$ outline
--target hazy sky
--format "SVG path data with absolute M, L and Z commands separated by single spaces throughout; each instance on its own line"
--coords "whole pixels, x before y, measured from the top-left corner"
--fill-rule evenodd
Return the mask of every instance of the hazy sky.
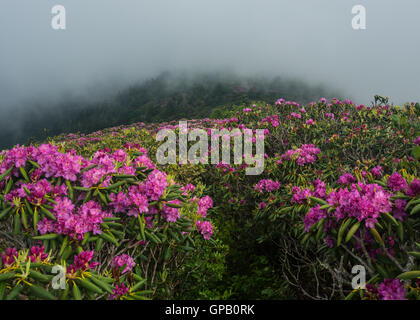
M 290 75 L 316 83 L 321 82 L 341 90 L 347 96 L 361 103 L 369 103 L 374 94 L 390 95 L 394 102 L 420 101 L 420 0 L 117 0 L 0 0 L 0 106 L 6 106 L 23 99 L 51 97 L 64 92 L 83 92 L 98 84 L 118 87 L 137 79 L 153 76 L 165 70 L 210 71 L 229 70 L 245 74 Z M 365 5 L 367 12 L 367 30 L 352 30 L 352 7 L 358 4 Z M 66 8 L 67 29 L 58 31 L 51 28 L 52 7 L 59 4 Z

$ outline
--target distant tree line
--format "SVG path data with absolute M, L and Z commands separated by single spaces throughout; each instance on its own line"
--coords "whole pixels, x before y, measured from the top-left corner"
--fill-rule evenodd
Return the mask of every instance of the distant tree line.
M 19 125 L 10 125 L 3 119 L 0 148 L 9 148 L 17 143 L 26 144 L 32 141 L 44 140 L 48 136 L 64 133 L 78 132 L 87 133 L 109 127 L 138 122 L 160 122 L 188 118 L 198 118 L 211 117 L 213 109 L 228 108 L 233 105 L 250 103 L 257 100 L 264 101 L 271 103 L 280 97 L 303 103 L 325 96 L 332 97 L 322 86 L 312 86 L 300 81 L 281 78 L 248 78 L 215 74 L 207 74 L 191 77 L 175 75 L 165 72 L 158 76 L 138 84 L 132 85 L 113 96 L 91 102 L 79 101 L 71 99 L 52 105 L 25 106 L 21 112 Z M 216 111 L 213 115 L 218 116 Z

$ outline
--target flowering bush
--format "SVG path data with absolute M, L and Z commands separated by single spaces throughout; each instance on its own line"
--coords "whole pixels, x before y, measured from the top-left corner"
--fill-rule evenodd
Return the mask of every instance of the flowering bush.
M 399 107 L 389 105 L 386 99 L 375 98 L 374 106 L 355 105 L 353 101 L 321 98 L 305 105 L 279 98 L 274 105 L 262 103 L 218 109 L 219 119 L 193 119 L 188 122 L 188 129 L 203 128 L 210 137 L 212 129 L 264 129 L 264 172 L 258 176 L 245 175 L 246 164 L 220 163 L 216 165 L 193 164 L 160 166 L 155 160 L 157 147 L 156 133 L 164 128 L 179 131 L 178 122 L 154 124 L 136 123 L 85 134 L 62 135 L 49 139 L 49 144 L 18 147 L 0 153 L 0 253 L 0 298 L 103 299 L 185 298 L 226 299 L 420 299 L 419 235 L 420 191 L 419 166 L 420 105 L 412 103 Z M 352 285 L 352 269 L 356 265 L 366 268 L 367 286 L 354 289 Z M 57 263 L 65 268 L 65 289 L 52 289 L 53 268 Z M 215 151 L 210 147 L 206 156 Z
M 0 298 L 11 299 L 21 297 L 48 299 L 86 299 L 143 299 L 156 293 L 157 288 L 164 283 L 170 269 L 190 251 L 194 251 L 195 243 L 202 238 L 209 240 L 213 233 L 213 225 L 205 219 L 207 211 L 213 206 L 211 197 L 200 198 L 200 192 L 194 193 L 195 187 L 189 184 L 185 189 L 164 172 L 157 169 L 148 157 L 145 149 L 131 146 L 112 152 L 108 150 L 97 150 L 90 159 L 77 155 L 75 151 L 63 152 L 51 144 L 44 144 L 37 147 L 17 147 L 2 153 L 0 167 L 1 228 L 6 230 L 10 227 L 15 237 L 12 242 L 16 245 L 33 244 L 29 249 L 10 247 L 4 251 L 0 268 Z M 65 269 L 63 277 L 65 287 L 55 288 L 51 282 L 53 267 L 56 263 Z M 161 279 L 156 279 L 157 271 Z
M 419 239 L 416 229 L 420 207 L 415 210 L 420 192 L 417 143 L 413 136 L 418 136 L 420 105 L 408 104 L 402 109 L 383 104 L 369 107 L 335 99 L 328 103 L 324 98 L 304 106 L 280 99 L 273 105 L 259 104 L 247 112 L 246 118 L 233 110 L 226 113 L 226 119 L 235 114 L 238 119 L 237 123 L 249 127 L 252 118 L 254 128 L 266 128 L 265 151 L 267 155 L 264 173 L 257 177 L 245 177 L 242 166 L 220 165 L 218 170 L 208 169 L 201 180 L 210 186 L 210 194 L 217 207 L 216 225 L 223 224 L 224 241 L 230 245 L 234 263 L 226 279 L 238 278 L 238 282 L 230 282 L 237 291 L 236 297 L 247 298 L 273 297 L 267 293 L 272 292 L 276 298 L 303 298 L 322 299 L 359 297 L 363 299 L 418 298 L 416 281 L 418 266 L 412 254 Z M 365 290 L 352 290 L 352 267 L 359 264 L 365 266 L 372 289 L 381 287 L 381 294 L 368 294 L 368 285 Z M 237 277 L 235 268 L 243 268 L 243 261 L 247 262 L 247 276 Z M 266 277 L 255 279 L 255 274 L 263 269 Z M 264 252 L 264 259 L 259 259 L 258 252 Z M 259 293 L 250 296 L 249 291 Z
M 409 295 L 417 297 L 417 289 L 418 281 L 414 281 L 414 287 L 409 285 L 409 280 L 416 279 L 420 276 L 420 271 L 413 271 L 415 265 L 413 257 L 419 257 L 418 253 L 407 250 L 407 242 L 416 241 L 416 234 L 405 230 L 410 230 L 411 226 L 420 210 L 420 206 L 411 206 L 419 202 L 418 179 L 409 178 L 410 183 L 399 173 L 395 172 L 384 181 L 375 181 L 378 183 L 366 183 L 363 178 L 355 184 L 355 177 L 348 173 L 341 176 L 338 182 L 342 185 L 348 185 L 348 187 L 335 189 L 321 197 L 308 196 L 311 207 L 304 219 L 306 238 L 311 235 L 317 240 L 324 237 L 326 245 L 345 256 L 355 264 L 361 264 L 365 267 L 372 278 L 371 283 L 366 287 L 364 295 L 366 299 L 397 300 L 404 300 Z M 381 276 L 385 278 L 383 282 L 375 286 Z M 352 298 L 357 290 L 349 294 L 347 298 Z M 405 280 L 404 284 L 397 277 Z M 388 280 L 389 276 L 396 277 Z

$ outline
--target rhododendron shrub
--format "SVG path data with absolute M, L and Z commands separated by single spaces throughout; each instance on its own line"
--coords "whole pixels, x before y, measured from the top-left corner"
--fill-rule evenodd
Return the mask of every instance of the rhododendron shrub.
M 65 134 L 49 139 L 51 144 L 16 148 L 0 153 L 0 249 L 1 255 L 0 292 L 4 298 L 48 298 L 44 289 L 55 298 L 130 299 L 157 298 L 204 299 L 419 299 L 419 262 L 420 160 L 420 105 L 412 103 L 397 107 L 376 96 L 374 106 L 356 105 L 353 101 L 321 98 L 304 105 L 281 98 L 271 104 L 258 102 L 247 105 L 220 107 L 217 111 L 218 118 L 190 119 L 187 127 L 205 129 L 211 142 L 211 129 L 260 129 L 264 131 L 264 171 L 258 176 L 246 176 L 247 163 L 237 164 L 222 162 L 216 165 L 194 164 L 176 164 L 160 165 L 156 160 L 156 151 L 163 141 L 156 141 L 156 133 L 163 129 L 179 130 L 179 121 L 159 123 L 135 123 L 89 133 Z M 56 263 L 66 267 L 66 290 L 52 290 L 52 268 Z M 367 287 L 359 289 L 352 288 L 352 268 L 357 265 L 366 268 Z M 215 150 L 210 149 L 203 156 L 208 159 Z
M 105 149 L 96 151 L 92 157 L 86 158 L 76 154 L 75 150 L 66 152 L 51 144 L 44 144 L 37 147 L 17 147 L 1 153 L 0 162 L 0 228 L 13 234 L 8 246 L 1 254 L 0 279 L 0 298 L 81 299 L 141 299 L 152 297 L 174 267 L 191 252 L 195 250 L 196 243 L 210 240 L 213 234 L 213 225 L 206 219 L 207 211 L 213 207 L 212 198 L 200 196 L 203 190 L 192 185 L 182 186 L 176 183 L 172 177 L 157 169 L 143 147 L 130 145 L 114 151 Z M 52 282 L 54 265 L 61 265 L 64 287 L 54 288 Z
M 347 264 L 362 265 L 366 270 L 370 278 L 369 285 L 363 288 L 353 290 L 347 295 L 347 299 L 353 299 L 358 291 L 363 299 L 398 300 L 405 300 L 407 296 L 418 299 L 418 287 L 419 283 L 416 279 L 420 277 L 420 271 L 415 271 L 419 264 L 415 259 L 420 258 L 420 254 L 414 251 L 414 244 L 417 239 L 416 233 L 413 229 L 420 213 L 420 192 L 417 179 L 405 174 L 406 178 L 398 172 L 394 172 L 382 181 L 373 181 L 373 175 L 364 179 L 361 173 L 358 180 L 349 173 L 343 174 L 338 180 L 338 184 L 346 187 L 339 187 L 321 195 L 315 195 L 310 192 L 306 198 L 309 209 L 303 220 L 305 234 L 303 242 L 324 242 L 326 246 L 330 248 L 330 254 L 334 256 L 341 256 Z M 351 276 L 336 271 L 336 277 L 347 277 L 351 282 Z
M 226 111 L 226 120 L 234 116 L 239 120 L 229 124 L 234 127 L 242 124 L 247 127 L 258 128 L 267 130 L 265 141 L 265 170 L 259 177 L 246 177 L 241 167 L 230 164 L 223 164 L 206 169 L 203 180 L 209 185 L 210 195 L 217 207 L 216 224 L 223 224 L 225 237 L 234 257 L 229 277 L 235 277 L 237 267 L 249 277 L 240 276 L 236 288 L 246 287 L 239 282 L 247 282 L 247 291 L 260 292 L 254 298 L 266 297 L 267 292 L 275 292 L 277 287 L 285 287 L 293 292 L 288 298 L 306 298 L 317 299 L 346 298 L 352 291 L 352 267 L 364 261 L 368 278 L 376 288 L 387 279 L 396 279 L 408 269 L 419 270 L 410 253 L 418 242 L 416 214 L 409 215 L 418 200 L 419 154 L 415 138 L 420 130 L 418 121 L 420 106 L 408 104 L 402 109 L 383 104 L 368 107 L 349 101 L 319 99 L 305 106 L 280 99 L 273 105 L 261 104 L 242 115 L 243 107 Z M 401 284 L 409 299 L 411 288 L 418 288 L 414 281 L 401 280 Z M 262 270 L 267 270 L 264 275 L 272 274 L 269 280 L 254 277 Z M 364 291 L 356 291 L 351 298 L 364 297 Z M 244 289 L 237 296 L 249 298 L 248 292 Z M 345 242 L 350 229 L 354 235 Z M 275 296 L 283 299 L 285 290 Z M 375 299 L 381 299 L 387 295 L 374 295 Z M 398 292 L 390 297 L 402 297 Z M 337 247 L 338 237 L 341 241 Z

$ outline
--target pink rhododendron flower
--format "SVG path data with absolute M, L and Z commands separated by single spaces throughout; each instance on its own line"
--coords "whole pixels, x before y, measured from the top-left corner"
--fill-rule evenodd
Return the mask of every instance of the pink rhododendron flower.
M 350 173 L 346 173 L 342 175 L 341 175 L 338 180 L 338 183 L 345 186 L 349 185 L 357 181 L 356 180 Z
M 210 196 L 205 196 L 198 201 L 198 212 L 197 212 L 201 217 L 205 218 L 207 214 L 207 210 L 213 207 L 213 202 Z
M 320 205 L 316 205 L 318 206 L 311 208 L 307 215 L 305 216 L 304 221 L 305 231 L 308 232 L 312 226 L 313 225 L 321 220 L 321 219 L 326 217 L 327 212 L 326 210 L 322 210 L 320 209 Z
M 396 172 L 390 176 L 387 183 L 388 187 L 394 192 L 403 190 L 407 188 L 407 184 L 403 177 L 397 172 Z
M 126 287 L 124 283 L 123 283 L 119 285 L 117 284 L 113 290 L 113 294 L 109 296 L 108 300 L 114 300 L 120 297 L 125 295 L 129 290 L 130 289 Z
M 319 148 L 317 148 L 312 144 L 304 144 L 299 148 L 286 151 L 281 157 L 282 160 L 294 160 L 299 164 L 297 165 L 304 166 L 305 164 L 312 163 L 313 163 L 317 160 L 316 155 L 320 153 L 321 152 Z
M 78 271 L 84 271 L 88 269 L 92 269 L 96 267 L 98 264 L 97 262 L 91 262 L 92 259 L 94 255 L 94 251 L 83 251 L 76 255 L 74 256 L 74 260 L 73 264 L 69 265 L 67 268 L 67 273 L 71 274 L 75 274 Z
M 327 202 L 332 206 L 336 207 L 334 214 L 337 220 L 343 219 L 347 217 L 353 217 L 360 221 L 365 221 L 366 228 L 374 228 L 380 213 L 389 213 L 391 210 L 391 204 L 390 199 L 391 195 L 380 186 L 376 184 L 364 184 L 358 181 L 357 185 L 353 183 L 349 191 L 347 188 L 334 190 L 327 195 Z
M 135 260 L 130 256 L 126 254 L 123 254 L 119 256 L 115 256 L 113 260 L 113 266 L 117 268 L 120 268 L 125 267 L 122 272 L 122 274 L 124 274 L 128 272 L 131 272 L 132 268 L 137 264 L 133 261 Z
M 406 292 L 403 286 L 403 283 L 398 279 L 390 280 L 392 279 L 384 279 L 384 281 L 380 284 L 379 285 L 377 289 L 378 294 L 378 298 L 381 300 L 406 300 L 405 295 L 406 297 Z
M 411 183 L 408 188 L 406 192 L 407 195 L 413 197 L 414 197 L 420 194 L 420 180 L 419 180 L 415 178 Z
M 373 176 L 378 177 L 380 177 L 381 176 L 383 171 L 381 166 L 379 165 L 373 168 L 372 169 L 371 171 Z
M 312 191 L 309 189 L 302 188 L 298 187 L 293 187 L 292 189 L 292 193 L 293 195 L 291 201 L 292 203 L 296 203 L 301 204 L 305 203 L 308 197 L 312 195 Z
M 403 221 L 407 214 L 405 211 L 405 208 L 407 204 L 407 201 L 400 199 L 396 199 L 392 213 L 393 217 L 397 219 Z
M 5 252 L 6 253 L 1 253 L 2 262 L 5 267 L 9 266 L 16 262 L 16 258 L 18 257 L 18 253 L 16 249 L 14 248 L 7 248 Z
M 29 253 L 29 257 L 32 263 L 39 263 L 43 261 L 48 258 L 48 253 L 44 252 L 45 251 L 45 247 L 44 246 L 40 247 L 38 246 L 34 246 L 30 248 Z
M 176 222 L 178 218 L 180 218 L 179 210 L 180 209 L 171 207 L 165 204 L 163 204 L 162 207 L 162 217 L 167 220 L 165 221 L 172 222 Z M 168 203 L 177 204 L 179 205 L 180 204 L 180 200 L 176 200 L 167 201 Z
M 260 193 L 262 193 L 265 189 L 265 191 L 270 192 L 280 189 L 280 183 L 269 179 L 262 179 L 264 180 L 260 180 L 254 187 L 254 190 Z
M 213 228 L 212 224 L 208 221 L 200 221 L 200 220 L 196 222 L 196 226 L 199 231 L 203 236 L 203 237 L 205 240 L 209 240 L 213 233 Z

